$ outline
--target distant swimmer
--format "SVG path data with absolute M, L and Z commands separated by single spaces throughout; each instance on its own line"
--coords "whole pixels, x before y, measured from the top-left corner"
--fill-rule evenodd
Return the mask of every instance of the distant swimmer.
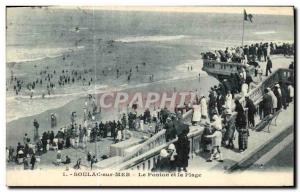
M 76 28 L 75 26 L 75 31 L 78 32 L 80 31 L 80 29 L 78 25 Z

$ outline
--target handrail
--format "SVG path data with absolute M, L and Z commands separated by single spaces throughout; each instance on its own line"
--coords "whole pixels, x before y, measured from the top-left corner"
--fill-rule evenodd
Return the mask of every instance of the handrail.
M 129 153 L 124 156 L 123 161 L 125 161 L 135 156 L 141 151 L 145 148 L 144 147 L 156 141 L 160 138 L 161 138 L 161 136 L 165 135 L 165 131 L 167 130 L 163 129 L 147 140 L 139 146 L 133 151 Z
M 163 129 L 157 133 L 146 141 L 139 146 L 133 151 L 126 155 L 123 159 L 123 161 L 125 161 L 135 156 L 142 151 L 143 151 L 144 147 L 148 147 L 148 145 L 156 141 L 161 139 L 161 137 L 165 136 L 165 134 L 166 130 L 164 129 Z M 192 110 L 191 110 L 187 111 L 187 112 L 183 114 L 182 118 L 185 119 L 192 114 Z
M 159 154 L 161 150 L 167 147 L 172 143 L 174 143 L 179 139 L 177 138 L 174 139 L 170 141 L 166 142 L 163 144 L 151 150 L 150 150 L 143 154 L 139 156 L 133 158 L 128 161 L 122 163 L 114 167 L 114 169 L 119 170 L 123 170 L 127 169 L 144 161 L 154 156 Z M 200 129 L 194 132 L 191 132 L 187 135 L 189 139 L 191 139 L 195 137 L 200 135 L 202 132 L 202 130 Z
M 276 70 L 269 76 L 264 80 L 258 84 L 258 86 L 250 91 L 247 95 L 251 100 L 255 102 L 256 101 L 260 99 L 263 95 L 264 93 L 264 89 L 266 89 L 268 87 L 272 88 L 273 86 L 281 80 L 283 79 L 282 74 L 284 72 L 288 72 L 293 73 L 293 70 L 282 68 L 280 68 Z M 241 104 L 244 104 L 245 101 L 244 98 L 241 98 L 240 100 Z
M 215 64 L 229 65 L 240 66 L 244 66 L 246 65 L 242 63 L 232 62 L 223 62 L 214 60 L 204 59 L 203 58 L 203 63 L 208 63 L 209 62 Z

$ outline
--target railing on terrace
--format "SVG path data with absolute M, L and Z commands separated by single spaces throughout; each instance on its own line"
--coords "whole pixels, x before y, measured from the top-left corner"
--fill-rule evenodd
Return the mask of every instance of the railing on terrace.
M 166 143 L 165 133 L 166 131 L 167 130 L 163 129 L 157 133 L 146 141 L 140 145 L 140 146 L 130 153 L 124 156 L 123 161 L 126 161 L 132 158 L 140 155 L 158 146 L 160 146 L 165 143 Z M 191 110 L 183 114 L 183 119 L 185 119 L 191 114 Z
M 225 62 L 217 62 L 219 61 L 205 59 L 204 61 L 203 59 L 203 66 L 202 70 L 206 71 L 206 72 L 218 75 L 218 74 L 227 75 L 238 73 L 239 69 L 242 67 L 246 66 L 246 65 L 242 64 L 243 63 Z M 247 66 L 246 71 L 248 71 L 252 74 L 254 74 L 254 67 L 249 65 L 247 65 L 248 67 Z

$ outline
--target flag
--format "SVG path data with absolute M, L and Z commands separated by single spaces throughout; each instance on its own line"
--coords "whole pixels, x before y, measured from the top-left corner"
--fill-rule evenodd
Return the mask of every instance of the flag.
M 244 8 L 244 20 L 247 21 L 248 21 L 248 18 L 251 23 L 254 21 L 252 21 L 253 17 L 253 15 L 251 14 L 247 14 L 246 10 Z

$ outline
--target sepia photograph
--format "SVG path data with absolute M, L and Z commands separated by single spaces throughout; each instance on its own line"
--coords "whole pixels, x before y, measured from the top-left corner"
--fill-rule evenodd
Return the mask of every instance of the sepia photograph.
M 6 6 L 5 51 L 6 95 L 6 183 L 8 187 L 77 186 L 108 187 L 294 187 L 296 175 L 295 136 L 295 67 L 296 12 L 293 6 L 99 6 L 33 6 Z

